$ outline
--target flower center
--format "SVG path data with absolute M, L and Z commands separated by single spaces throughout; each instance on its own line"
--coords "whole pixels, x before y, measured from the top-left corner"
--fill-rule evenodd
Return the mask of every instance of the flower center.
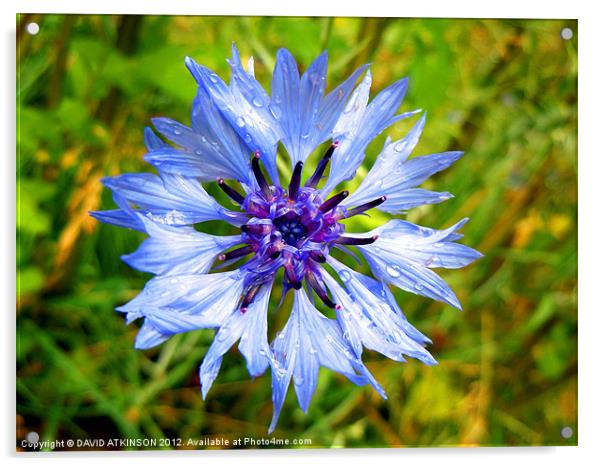
M 296 215 L 291 218 L 289 218 L 287 214 L 278 218 L 274 219 L 273 223 L 277 230 L 281 235 L 285 243 L 292 246 L 296 246 L 298 242 L 306 236 L 307 230 L 304 224 L 302 223 L 300 218 Z
M 320 193 L 316 188 L 337 144 L 333 143 L 318 165 L 314 173 L 305 184 L 301 187 L 302 161 L 296 164 L 287 190 L 268 183 L 259 164 L 260 155 L 256 153 L 252 160 L 252 168 L 259 189 L 244 196 L 224 183 L 223 179 L 218 180 L 219 185 L 226 194 L 241 206 L 248 216 L 248 222 L 241 226 L 243 246 L 221 255 L 220 260 L 234 260 L 250 254 L 255 254 L 243 267 L 251 272 L 246 292 L 241 304 L 241 312 L 245 311 L 262 285 L 271 279 L 279 268 L 284 268 L 284 292 L 291 288 L 300 289 L 304 280 L 311 287 L 326 305 L 334 309 L 335 305 L 329 297 L 321 277 L 319 263 L 325 262 L 331 246 L 369 244 L 375 241 L 375 237 L 362 238 L 344 236 L 345 227 L 340 220 L 363 212 L 384 202 L 384 196 L 367 204 L 349 210 L 339 204 L 349 195 L 348 191 L 343 191 L 325 200 L 320 197 Z

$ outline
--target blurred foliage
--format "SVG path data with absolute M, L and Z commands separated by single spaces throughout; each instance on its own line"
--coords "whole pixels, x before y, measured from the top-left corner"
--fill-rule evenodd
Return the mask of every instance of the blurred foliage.
M 328 48 L 330 88 L 361 63 L 372 62 L 375 92 L 402 76 L 410 76 L 410 88 L 403 109 L 421 108 L 428 112 L 428 123 L 415 155 L 460 148 L 467 154 L 451 168 L 428 181 L 424 186 L 456 194 L 445 204 L 414 209 L 408 219 L 438 229 L 468 215 L 465 243 L 480 249 L 486 256 L 466 269 L 442 272 L 464 305 L 464 312 L 404 292 L 395 295 L 411 321 L 435 341 L 430 349 L 441 365 L 429 368 L 412 359 L 402 365 L 366 351 L 368 366 L 389 393 L 387 402 L 369 388 L 360 388 L 328 370 L 321 370 L 318 388 L 307 416 L 301 412 L 291 388 L 275 436 L 311 439 L 313 446 L 546 445 L 576 444 L 576 437 L 562 439 L 561 429 L 567 425 L 576 431 L 577 355 L 577 146 L 577 34 L 567 42 L 559 36 L 563 26 L 577 31 L 576 21 L 423 19 L 174 17 L 27 15 L 18 17 L 18 269 L 17 435 L 37 430 L 43 439 L 134 437 L 265 437 L 272 411 L 270 375 L 250 380 L 237 349 L 226 355 L 221 373 L 205 403 L 199 393 L 197 369 L 214 335 L 209 329 L 178 336 L 146 353 L 132 349 L 137 324 L 126 327 L 114 308 L 135 296 L 149 277 L 126 267 L 118 258 L 136 249 L 143 235 L 94 222 L 87 211 L 112 207 L 111 195 L 98 183 L 101 176 L 152 169 L 143 162 L 142 130 L 152 116 L 168 116 L 187 123 L 196 85 L 182 63 L 187 54 L 226 77 L 231 41 L 235 41 L 245 59 L 253 54 L 257 78 L 269 88 L 276 49 L 289 47 L 303 70 L 320 51 Z M 350 221 L 350 231 L 364 231 L 387 218 L 383 213 Z M 358 179 L 366 173 L 384 141 L 384 134 L 371 145 Z M 270 315 L 271 333 L 286 320 L 287 312 Z M 401 122 L 386 133 L 400 138 L 412 122 Z M 24 26 L 34 20 L 41 26 L 38 36 L 28 36 Z

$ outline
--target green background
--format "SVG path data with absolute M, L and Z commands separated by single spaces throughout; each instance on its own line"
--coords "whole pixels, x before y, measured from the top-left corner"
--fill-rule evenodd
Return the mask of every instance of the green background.
M 460 149 L 467 154 L 457 163 L 422 186 L 456 195 L 446 203 L 411 210 L 408 220 L 441 229 L 468 215 L 464 241 L 486 255 L 466 269 L 440 272 L 459 296 L 464 312 L 402 291 L 395 294 L 410 321 L 434 341 L 429 349 L 441 365 L 429 368 L 414 360 L 398 364 L 367 350 L 363 359 L 390 396 L 385 402 L 370 388 L 357 386 L 323 368 L 309 413 L 304 416 L 290 389 L 275 436 L 311 439 L 313 447 L 492 445 L 565 445 L 577 442 L 577 21 L 545 20 L 174 17 L 27 15 L 17 18 L 18 88 L 18 178 L 17 437 L 36 430 L 43 440 L 75 438 L 205 438 L 265 437 L 272 412 L 270 374 L 251 380 L 238 350 L 229 352 L 206 402 L 201 399 L 196 371 L 214 335 L 209 329 L 177 336 L 155 349 L 143 352 L 133 349 L 137 323 L 127 327 L 114 308 L 135 296 L 150 276 L 129 269 L 118 257 L 137 248 L 143 234 L 97 223 L 87 211 L 112 207 L 111 195 L 98 182 L 102 176 L 153 169 L 143 162 L 142 130 L 152 116 L 166 116 L 188 123 L 196 85 L 182 63 L 187 54 L 227 78 L 231 42 L 235 41 L 245 61 L 253 54 L 257 79 L 269 89 L 276 50 L 287 46 L 303 70 L 323 49 L 329 49 L 329 90 L 360 64 L 372 62 L 373 93 L 405 75 L 411 82 L 402 110 L 421 108 L 428 112 L 426 128 L 414 155 Z M 350 231 L 366 231 L 386 220 L 384 213 L 350 221 Z M 383 135 L 371 145 L 356 180 L 363 178 L 383 144 Z M 270 314 L 270 334 L 285 322 L 291 302 L 288 298 L 282 311 Z M 403 121 L 385 132 L 394 138 L 402 137 L 413 122 Z M 40 25 L 40 33 L 31 37 L 24 28 L 32 20 Z M 575 37 L 563 41 L 560 31 L 570 26 Z M 210 224 L 211 232 L 226 233 L 228 228 Z M 575 431 L 568 440 L 561 435 L 563 426 Z

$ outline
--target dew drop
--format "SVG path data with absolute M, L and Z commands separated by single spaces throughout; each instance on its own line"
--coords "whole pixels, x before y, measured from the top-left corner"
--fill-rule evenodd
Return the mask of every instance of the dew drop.
M 218 340 L 221 341 L 225 340 L 229 333 L 230 333 L 230 329 L 227 327 L 222 327 L 219 331 L 217 337 Z
M 259 108 L 263 107 L 263 103 L 258 97 L 254 97 L 252 100 L 252 104 L 256 107 Z
M 312 354 L 316 354 L 317 352 L 316 348 L 312 346 L 309 349 L 309 353 Z
M 346 270 L 342 270 L 339 274 L 339 276 L 343 282 L 347 283 L 348 282 L 352 279 L 351 273 L 350 272 Z
M 218 78 L 217 74 L 213 73 L 212 72 L 209 76 L 209 78 L 213 83 L 217 83 L 219 78 Z
M 401 274 L 401 272 L 398 266 L 394 265 L 387 265 L 386 267 L 386 271 L 390 276 L 395 278 L 400 276 Z
M 173 134 L 177 136 L 177 135 L 181 135 L 182 133 L 180 129 L 176 128 L 174 128 L 173 133 Z
M 275 119 L 280 119 L 282 115 L 282 112 L 278 106 L 274 105 L 270 105 L 270 111 L 271 113 Z
M 414 288 L 418 291 L 420 291 L 424 289 L 424 286 L 422 284 L 418 283 L 417 282 L 414 286 Z
M 245 125 L 245 121 L 243 117 L 240 116 L 236 118 L 236 122 L 237 126 L 241 127 L 241 128 Z
M 436 248 L 441 248 L 445 245 L 444 244 L 443 242 L 437 242 L 439 243 L 435 243 L 434 246 Z
M 397 152 L 403 152 L 407 145 L 407 141 L 403 140 L 394 145 L 394 150 Z

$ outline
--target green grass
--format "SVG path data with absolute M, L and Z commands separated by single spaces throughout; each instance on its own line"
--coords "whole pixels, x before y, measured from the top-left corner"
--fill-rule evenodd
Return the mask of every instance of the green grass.
M 152 169 L 143 163 L 142 130 L 152 116 L 167 116 L 187 123 L 196 86 L 182 63 L 187 54 L 227 77 L 226 57 L 234 40 L 245 60 L 253 54 L 257 79 L 269 88 L 276 49 L 287 46 L 304 69 L 323 48 L 330 52 L 329 89 L 362 63 L 371 62 L 374 92 L 405 75 L 411 79 L 403 110 L 421 108 L 428 112 L 427 125 L 414 155 L 464 149 L 465 157 L 424 184 L 427 188 L 454 193 L 455 199 L 410 211 L 408 220 L 441 229 L 468 215 L 464 241 L 486 255 L 466 269 L 441 272 L 463 303 L 464 312 L 400 291 L 395 295 L 411 321 L 434 341 L 430 349 L 441 365 L 429 368 L 413 360 L 401 365 L 367 351 L 368 365 L 390 396 L 386 402 L 370 389 L 358 387 L 323 368 L 309 414 L 303 415 L 290 389 L 275 436 L 312 439 L 313 446 L 334 447 L 464 445 L 563 445 L 577 442 L 577 35 L 568 42 L 559 37 L 563 26 L 577 31 L 576 21 L 314 18 L 135 17 L 31 15 L 18 18 L 18 243 L 17 436 L 39 431 L 42 439 L 133 437 L 265 437 L 272 411 L 270 375 L 250 380 L 241 355 L 234 349 L 224 359 L 222 370 L 205 402 L 201 398 L 196 371 L 213 337 L 211 330 L 177 336 L 156 349 L 143 352 L 133 349 L 136 323 L 127 328 L 114 308 L 134 297 L 149 277 L 128 268 L 118 258 L 136 248 L 143 235 L 96 223 L 86 212 L 112 206 L 111 196 L 98 183 L 101 176 Z M 366 161 L 349 187 L 354 189 L 382 147 L 384 134 L 369 147 Z M 348 222 L 351 232 L 371 229 L 388 217 L 378 214 Z M 288 312 L 270 313 L 270 333 L 282 326 Z M 386 131 L 393 138 L 402 136 L 412 122 L 405 121 Z M 34 20 L 42 26 L 38 36 L 28 36 L 23 26 Z M 576 433 L 566 440 L 559 433 L 567 425 Z

